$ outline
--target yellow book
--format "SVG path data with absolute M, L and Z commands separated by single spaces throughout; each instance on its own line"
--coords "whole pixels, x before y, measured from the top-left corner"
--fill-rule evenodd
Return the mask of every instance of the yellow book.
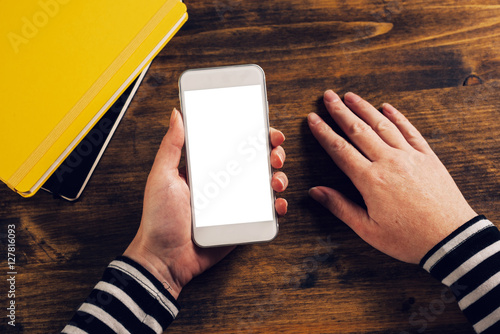
M 117 1 L 99 0 L 23 0 L 21 1 L 0 1 L 0 179 L 11 188 L 23 196 L 32 196 L 106 111 L 178 30 L 187 19 L 186 6 L 179 0 Z

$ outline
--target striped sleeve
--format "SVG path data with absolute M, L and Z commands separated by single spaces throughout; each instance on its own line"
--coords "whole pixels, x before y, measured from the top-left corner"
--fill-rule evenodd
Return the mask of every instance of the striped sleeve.
M 163 333 L 178 314 L 179 306 L 176 301 L 158 280 L 150 273 L 140 265 L 127 257 L 120 256 L 107 267 L 100 282 L 96 285 L 87 299 L 79 308 L 67 326 L 61 332 L 71 334 L 97 333 L 101 334 L 114 333 Z
M 500 333 L 500 232 L 492 223 L 483 216 L 478 216 L 462 226 L 428 252 L 421 261 L 420 265 L 433 276 L 449 287 L 450 287 L 458 302 L 459 306 L 474 328 L 477 333 L 486 334 Z

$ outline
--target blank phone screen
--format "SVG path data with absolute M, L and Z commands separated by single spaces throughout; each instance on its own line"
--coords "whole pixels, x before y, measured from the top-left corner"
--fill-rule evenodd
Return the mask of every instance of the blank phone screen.
M 184 91 L 184 118 L 187 130 L 186 136 L 189 158 L 190 187 L 192 192 L 192 202 L 195 225 L 199 227 L 267 221 L 273 220 L 273 197 L 270 180 L 268 148 L 267 115 L 264 106 L 262 86 L 258 85 Z

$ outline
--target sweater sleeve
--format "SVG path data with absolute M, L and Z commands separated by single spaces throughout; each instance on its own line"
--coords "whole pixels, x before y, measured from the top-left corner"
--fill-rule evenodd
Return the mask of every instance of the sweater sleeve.
M 421 261 L 420 265 L 433 276 L 446 285 L 450 287 L 458 302 L 459 306 L 474 328 L 477 333 L 485 334 L 500 333 L 500 232 L 494 225 L 483 216 L 478 216 L 459 228 L 428 252 Z
M 158 280 L 150 273 L 140 265 L 127 257 L 121 256 L 109 264 L 101 280 L 95 287 L 84 303 L 80 306 L 67 326 L 61 332 L 71 334 L 97 333 L 101 334 L 114 333 L 162 333 L 177 316 L 179 307 L 176 301 Z

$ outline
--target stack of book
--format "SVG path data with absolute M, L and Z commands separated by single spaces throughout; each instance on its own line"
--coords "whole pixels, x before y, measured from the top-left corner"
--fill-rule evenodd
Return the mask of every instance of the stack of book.
M 2 78 L 0 85 L 0 179 L 20 195 L 27 197 L 34 195 L 115 102 L 126 106 L 128 99 L 117 100 L 150 64 L 152 60 L 179 29 L 187 19 L 186 7 L 181 0 L 150 0 L 146 2 L 128 0 L 116 1 L 88 0 L 24 0 L 24 1 L 0 3 L 0 63 Z M 130 88 L 128 96 L 133 92 Z

